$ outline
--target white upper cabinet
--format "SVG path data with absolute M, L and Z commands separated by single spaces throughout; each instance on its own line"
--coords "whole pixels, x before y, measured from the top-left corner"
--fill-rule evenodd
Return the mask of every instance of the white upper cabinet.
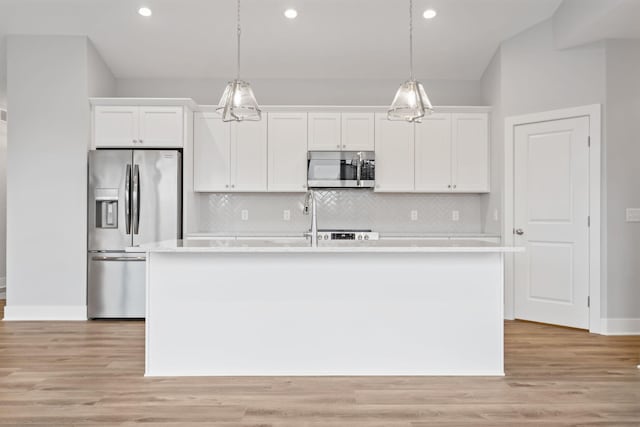
M 201 192 L 220 192 L 229 191 L 231 187 L 231 128 L 229 123 L 223 122 L 219 114 L 212 112 L 199 112 L 194 114 L 194 191 Z
M 130 107 L 110 106 L 96 106 L 94 109 L 93 125 L 95 147 L 127 147 L 137 143 L 139 131 L 139 108 L 135 106 Z
M 139 107 L 139 144 L 152 147 L 181 147 L 183 144 L 183 136 L 184 132 L 183 125 L 183 108 L 175 106 L 154 106 L 150 107 Z
M 231 122 L 223 122 L 219 114 L 214 112 L 197 112 L 194 118 L 194 191 L 201 192 L 261 192 L 267 190 L 267 122 L 265 117 L 262 121 Z
M 452 170 L 452 188 L 455 192 L 478 193 L 489 192 L 489 144 L 488 115 L 477 113 L 453 113 L 452 118 L 452 151 L 453 155 Z
M 268 191 L 279 192 L 305 192 L 307 187 L 307 113 L 269 113 L 268 118 Z
M 373 151 L 375 146 L 375 115 L 372 113 L 316 113 L 312 112 L 308 114 L 308 151 Z
M 375 192 L 414 192 L 414 127 L 411 123 L 400 121 L 389 121 L 386 114 L 375 114 L 376 151 Z
M 308 151 L 335 151 L 342 149 L 341 132 L 341 113 L 308 113 Z
M 439 193 L 452 191 L 452 143 L 451 114 L 444 113 L 440 114 L 436 113 L 425 117 L 421 123 L 415 125 L 416 132 L 415 147 L 415 192 L 434 192 Z
M 98 148 L 120 147 L 127 148 L 179 148 L 183 146 L 184 132 L 184 112 L 183 107 L 175 106 L 153 106 L 146 107 L 142 106 L 95 106 L 93 117 L 94 146 Z
M 416 156 L 415 160 L 416 176 L 415 191 L 439 193 L 448 192 L 471 193 L 483 193 L 489 191 L 489 148 L 488 115 L 484 113 L 442 113 L 430 115 L 424 118 L 422 124 L 416 124 Z
M 260 192 L 267 191 L 267 120 L 268 120 L 265 113 L 261 121 L 246 121 L 233 123 L 231 127 L 231 187 L 233 191 L 256 192 Z
M 349 151 L 374 151 L 375 147 L 375 115 L 372 113 L 342 113 L 341 124 L 342 149 Z

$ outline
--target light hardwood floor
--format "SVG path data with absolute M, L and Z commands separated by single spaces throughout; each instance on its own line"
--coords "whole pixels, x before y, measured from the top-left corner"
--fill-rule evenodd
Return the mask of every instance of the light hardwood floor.
M 576 330 L 523 322 L 506 322 L 506 377 L 377 377 L 177 378 L 143 378 L 144 326 L 142 321 L 93 321 L 89 322 L 0 322 L 0 424 L 43 426 L 72 425 L 125 426 L 144 424 L 150 426 L 259 426 L 302 427 L 321 426 L 344 427 L 423 427 L 435 425 L 504 426 L 571 425 L 640 426 L 640 370 L 636 368 L 640 352 L 640 337 L 603 337 Z M 0 304 L 0 317 L 4 306 L 3 300 Z

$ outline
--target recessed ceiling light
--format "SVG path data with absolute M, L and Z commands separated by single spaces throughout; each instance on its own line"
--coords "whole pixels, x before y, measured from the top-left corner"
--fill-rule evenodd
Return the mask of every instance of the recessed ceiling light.
M 138 11 L 138 13 L 142 16 L 146 17 L 150 17 L 152 14 L 152 12 L 150 8 L 146 7 L 141 7 Z
M 434 18 L 437 14 L 437 12 L 433 9 L 428 9 L 424 11 L 423 16 L 426 19 L 430 19 Z
M 297 17 L 298 13 L 295 9 L 286 9 L 284 13 L 285 17 L 290 18 L 288 19 L 293 19 Z

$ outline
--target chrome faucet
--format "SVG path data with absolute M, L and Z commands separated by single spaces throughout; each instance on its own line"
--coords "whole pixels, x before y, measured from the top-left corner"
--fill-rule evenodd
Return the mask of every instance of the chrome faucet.
M 314 190 L 308 190 L 305 197 L 303 212 L 304 215 L 309 215 L 311 209 L 311 227 L 310 232 L 303 234 L 311 238 L 311 243 L 312 247 L 317 247 L 318 241 L 317 218 L 317 210 L 315 194 Z

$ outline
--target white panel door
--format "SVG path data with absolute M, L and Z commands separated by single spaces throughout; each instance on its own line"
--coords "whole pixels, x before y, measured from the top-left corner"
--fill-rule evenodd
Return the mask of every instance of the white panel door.
M 452 171 L 453 175 L 452 186 L 453 191 L 470 193 L 479 192 L 489 192 L 489 148 L 488 115 L 484 113 L 452 113 L 453 160 Z
M 313 151 L 333 151 L 340 150 L 342 146 L 341 139 L 341 113 L 308 113 L 308 150 Z
M 515 314 L 517 318 L 534 321 L 587 329 L 589 325 L 589 312 L 587 300 L 589 293 L 589 241 L 588 226 L 589 204 L 589 150 L 588 145 L 589 119 L 584 117 L 522 125 L 515 128 L 515 207 L 515 245 L 525 247 L 526 251 L 515 255 Z
M 342 113 L 342 149 L 350 151 L 375 151 L 375 115 L 372 113 Z
M 375 149 L 376 161 L 375 192 L 414 192 L 414 124 L 402 121 L 389 121 L 386 114 L 378 113 L 375 117 L 375 134 L 376 142 Z
M 199 112 L 194 115 L 194 190 L 201 192 L 218 192 L 230 190 L 230 146 L 231 142 L 230 129 L 230 124 L 223 122 L 219 114 L 212 112 Z
M 140 107 L 140 125 L 139 142 L 146 147 L 155 147 L 178 148 L 183 146 L 183 136 L 184 132 L 183 125 L 183 108 L 174 106 L 154 106 L 152 107 Z
M 305 192 L 307 187 L 307 113 L 269 113 L 268 118 L 268 191 L 275 192 Z
M 452 141 L 451 114 L 444 113 L 430 115 L 424 118 L 421 124 L 416 124 L 415 155 L 415 191 L 420 192 L 435 192 L 439 193 L 451 191 L 452 183 Z
M 94 109 L 94 142 L 96 147 L 137 147 L 139 130 L 139 108 L 136 106 L 96 106 Z
M 237 122 L 232 126 L 231 169 L 231 185 L 232 191 L 256 192 L 267 191 L 267 118 L 264 113 L 261 121 L 247 121 Z

